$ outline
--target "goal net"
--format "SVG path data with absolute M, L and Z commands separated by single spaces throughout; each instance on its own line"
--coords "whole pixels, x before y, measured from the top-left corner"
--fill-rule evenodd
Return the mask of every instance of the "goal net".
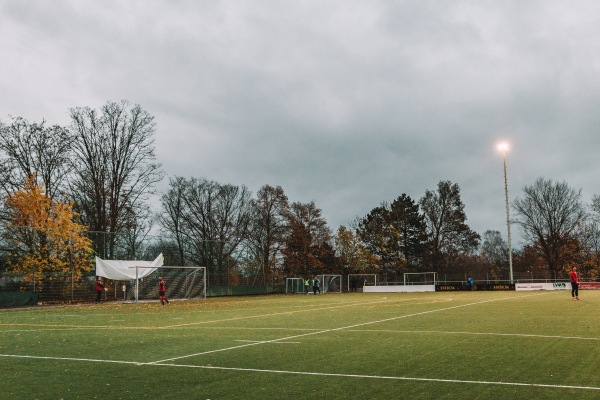
M 404 273 L 404 285 L 437 285 L 437 272 L 422 272 L 420 273 Z
M 377 286 L 377 274 L 348 274 L 348 291 L 362 291 L 364 286 Z
M 321 289 L 322 293 L 342 293 L 342 275 L 331 275 L 325 274 L 320 276 L 321 278 Z
M 286 278 L 286 294 L 303 293 L 307 293 L 305 289 L 305 280 L 302 278 Z M 312 290 L 312 287 L 310 287 L 310 290 Z
M 126 297 L 135 301 L 133 302 L 154 300 L 158 301 L 159 297 L 159 277 L 163 277 L 165 282 L 166 296 L 169 301 L 176 300 L 206 299 L 206 267 L 201 267 L 163 266 L 156 269 L 146 276 L 144 269 L 149 267 L 145 267 L 135 266 L 136 277 L 143 276 L 132 281 L 130 287 L 127 291 Z

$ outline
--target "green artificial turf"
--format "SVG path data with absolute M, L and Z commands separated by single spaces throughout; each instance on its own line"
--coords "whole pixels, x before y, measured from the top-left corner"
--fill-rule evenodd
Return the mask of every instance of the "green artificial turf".
M 282 295 L 249 297 L 210 298 L 204 301 L 176 302 L 161 307 L 160 303 L 80 305 L 60 307 L 41 307 L 0 311 L 0 399 L 285 399 L 303 397 L 337 399 L 566 399 L 600 399 L 600 291 L 584 291 L 579 302 L 571 301 L 566 291 L 545 292 L 479 292 L 375 294 Z

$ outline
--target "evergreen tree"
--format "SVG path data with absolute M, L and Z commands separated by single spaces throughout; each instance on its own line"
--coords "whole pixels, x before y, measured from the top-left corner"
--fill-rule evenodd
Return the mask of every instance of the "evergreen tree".
M 464 211 L 464 205 L 460 197 L 460 190 L 459 186 L 448 181 L 440 181 L 436 192 L 427 190 L 424 196 L 420 199 L 419 204 L 424 214 L 427 234 L 428 238 L 426 263 L 429 268 L 436 271 L 450 272 L 460 257 L 466 254 L 470 254 L 477 249 L 480 239 L 480 235 L 474 231 L 466 224 L 467 217 Z

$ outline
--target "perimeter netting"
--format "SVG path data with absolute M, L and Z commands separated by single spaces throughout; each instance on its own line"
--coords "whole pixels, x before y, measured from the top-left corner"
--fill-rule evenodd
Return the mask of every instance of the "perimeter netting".
M 437 284 L 437 272 L 422 272 L 418 273 L 404 273 L 404 285 L 433 285 Z

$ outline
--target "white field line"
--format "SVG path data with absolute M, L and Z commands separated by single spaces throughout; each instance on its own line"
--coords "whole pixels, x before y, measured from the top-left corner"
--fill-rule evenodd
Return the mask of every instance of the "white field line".
M 386 297 L 381 300 L 366 302 L 337 303 L 333 305 L 321 305 L 317 307 L 283 311 L 266 314 L 259 314 L 246 316 L 225 318 L 223 319 L 202 321 L 179 324 L 169 325 L 155 328 L 158 329 L 169 329 L 187 327 L 210 324 L 211 323 L 233 321 L 259 318 L 283 315 L 289 315 L 299 313 L 327 310 L 334 310 L 343 307 L 372 305 L 373 304 L 379 304 L 389 302 L 394 302 L 397 300 L 388 300 Z
M 233 340 L 236 342 L 242 342 L 259 343 L 264 343 L 264 341 L 250 340 Z M 299 344 L 303 342 L 291 342 L 285 341 L 287 342 L 281 341 L 279 342 L 274 342 L 274 344 Z
M 469 303 L 432 310 L 392 317 L 380 320 L 356 324 L 342 327 L 327 329 L 285 337 L 257 343 L 249 343 L 241 345 L 190 354 L 152 362 L 149 364 L 158 364 L 203 355 L 233 350 L 263 344 L 289 340 L 313 335 L 317 335 L 344 330 L 348 330 L 353 328 L 381 323 L 391 321 L 418 316 L 445 311 L 471 306 L 504 300 L 518 299 L 523 297 L 538 296 L 541 294 L 532 294 L 518 297 L 506 297 L 502 298 Z
M 109 363 L 122 364 L 139 365 L 143 365 L 144 363 L 137 362 L 131 361 L 113 360 L 93 359 L 80 358 L 64 357 L 36 356 L 26 355 L 16 355 L 0 354 L 0 357 L 12 358 L 29 359 L 47 360 L 70 361 L 76 361 L 98 363 Z
M 237 371 L 284 374 L 335 377 L 375 379 L 427 382 L 451 383 L 470 384 L 497 385 L 511 386 L 536 387 L 564 389 L 600 390 L 600 387 L 588 386 L 562 385 L 543 384 L 516 382 L 483 381 L 450 379 L 430 378 L 403 377 L 397 376 L 385 376 L 354 374 L 325 373 L 317 372 L 291 371 L 258 369 L 205 366 L 186 365 L 174 364 L 143 364 L 146 365 L 156 365 L 170 367 L 194 368 Z
M 566 385 L 543 384 L 537 383 L 511 382 L 485 381 L 432 378 L 405 377 L 399 376 L 386 376 L 355 374 L 327 373 L 315 372 L 275 370 L 244 368 L 223 367 L 173 364 L 163 364 L 123 361 L 59 357 L 28 356 L 0 354 L 0 357 L 10 358 L 33 359 L 82 362 L 124 364 L 150 367 L 191 368 L 200 369 L 230 371 L 249 372 L 310 376 L 369 379 L 373 379 L 397 381 L 429 382 L 485 385 L 490 385 L 544 388 L 556 389 L 585 390 L 600 390 L 600 387 L 590 386 Z
M 365 329 L 350 329 L 349 332 L 363 332 L 374 333 L 378 332 L 393 333 L 406 333 L 427 334 L 460 335 L 478 335 L 501 336 L 532 338 L 566 339 L 600 341 L 600 338 L 594 337 L 568 336 L 552 335 L 529 334 L 507 333 L 483 332 L 453 331 L 443 331 L 421 330 L 388 330 L 380 329 L 382 330 L 372 329 L 373 330 Z
M 25 309 L 21 308 L 12 309 L 8 308 L 0 308 L 0 315 L 5 314 L 3 317 L 12 318 L 20 318 L 20 315 L 10 315 L 12 314 L 33 313 L 47 316 L 46 313 L 50 310 L 54 311 L 56 310 L 77 308 L 77 309 L 85 312 L 85 314 L 63 314 L 58 314 L 53 317 L 60 318 L 64 316 L 84 318 L 97 317 L 113 317 L 115 314 L 104 312 L 98 312 L 92 313 L 87 311 L 98 310 L 98 306 L 105 309 L 105 305 L 89 304 L 76 305 L 44 306 L 42 310 L 38 307 L 34 307 Z M 295 309 L 303 309 L 307 305 L 304 304 L 300 305 L 277 306 L 271 307 L 252 307 L 244 309 L 247 311 L 256 311 L 267 310 L 271 311 L 280 309 L 292 311 Z M 346 306 L 354 304 L 358 305 L 365 304 L 362 300 L 345 300 L 340 302 L 334 302 L 324 303 L 319 306 Z M 210 314 L 214 312 L 210 310 L 187 309 L 188 314 Z M 157 315 L 153 310 L 148 312 L 136 312 L 133 316 Z M 240 308 L 232 308 L 230 309 L 220 310 L 220 312 L 238 312 Z M 250 303 L 250 301 L 245 301 L 244 303 Z M 382 299 L 386 299 L 384 296 Z
M 468 335 L 497 336 L 550 339 L 573 340 L 579 340 L 600 341 L 600 338 L 593 337 L 571 336 L 549 335 L 530 334 L 508 333 L 486 332 L 449 331 L 415 330 L 396 330 L 374 329 L 348 329 L 347 332 L 354 332 L 377 333 L 377 332 L 392 333 L 425 334 L 456 335 Z M 252 328 L 246 327 L 228 327 L 202 326 L 197 329 L 218 330 L 237 330 L 260 331 L 304 331 L 315 332 L 321 330 L 314 328 L 305 328 L 257 327 Z M 51 331 L 70 331 L 76 329 L 98 329 L 97 328 L 62 328 L 35 330 L 23 330 L 19 329 L 11 330 L 2 330 L 1 333 L 10 332 L 28 332 Z M 128 327 L 123 329 L 132 329 Z
M 224 322 L 236 320 L 252 319 L 270 316 L 285 315 L 331 309 L 331 310 L 339 308 L 360 305 L 364 305 L 377 304 L 392 301 L 385 298 L 382 300 L 378 300 L 370 302 L 352 302 L 332 303 L 312 308 L 295 309 L 279 312 L 267 314 L 258 314 L 240 317 L 234 317 L 219 319 L 180 324 L 155 326 L 124 326 L 102 325 L 77 325 L 55 324 L 25 323 L 0 323 L 0 327 L 9 326 L 13 327 L 22 326 L 27 326 L 41 328 L 36 330 L 35 329 L 19 330 L 23 332 L 35 332 L 49 330 L 66 330 L 89 329 L 97 330 L 102 329 L 111 330 L 115 329 L 124 330 L 145 330 L 166 329 L 190 327 L 220 322 Z M 8 330 L 0 330 L 0 333 L 10 331 Z
M 194 326 L 193 329 L 220 330 L 237 330 L 260 331 L 258 330 L 271 331 L 318 331 L 318 328 L 306 328 L 284 327 L 237 327 L 215 326 Z M 97 330 L 101 328 L 97 327 L 71 327 L 69 328 L 55 328 L 33 329 L 16 329 L 0 330 L 0 334 L 9 332 L 13 333 L 16 332 L 33 333 L 31 332 L 60 331 L 91 330 L 89 329 Z M 121 328 L 117 327 L 108 328 L 106 327 L 103 329 L 117 330 L 121 329 L 126 330 L 133 330 L 138 329 L 151 330 L 157 328 L 139 327 L 134 327 L 126 326 Z

